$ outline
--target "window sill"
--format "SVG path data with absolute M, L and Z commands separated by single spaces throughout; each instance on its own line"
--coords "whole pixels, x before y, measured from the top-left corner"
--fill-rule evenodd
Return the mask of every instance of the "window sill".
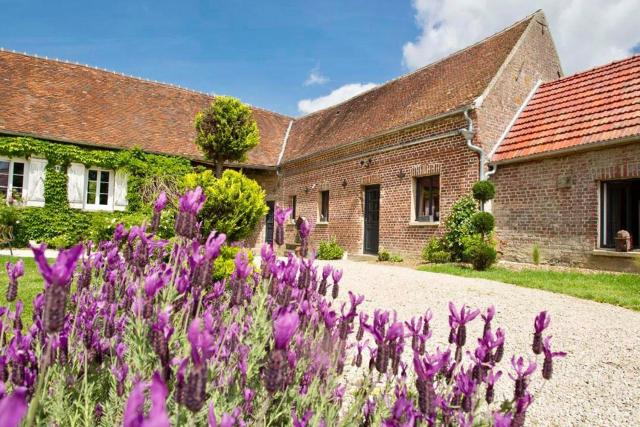
M 418 221 L 412 220 L 414 221 L 410 221 L 408 225 L 411 226 L 423 227 L 424 226 L 439 226 L 440 222 L 438 221 L 426 222 L 428 221 Z
M 327 221 L 320 221 L 316 222 L 316 225 L 319 225 L 324 226 L 329 225 L 329 222 Z
M 85 211 L 95 212 L 99 211 L 106 212 L 113 212 L 114 208 L 110 206 L 92 205 L 86 205 L 81 209 Z
M 601 249 L 596 249 L 592 251 L 592 255 L 597 256 L 613 257 L 624 258 L 640 258 L 640 250 L 636 249 L 628 252 L 619 252 L 612 249 L 600 248 Z

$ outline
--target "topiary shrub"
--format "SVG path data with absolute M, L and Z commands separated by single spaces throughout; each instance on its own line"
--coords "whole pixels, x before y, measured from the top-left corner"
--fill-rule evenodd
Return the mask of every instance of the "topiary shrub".
M 471 225 L 471 217 L 478 211 L 477 204 L 474 199 L 469 196 L 463 196 L 452 205 L 451 212 L 445 221 L 445 233 L 442 240 L 443 249 L 449 253 L 452 261 L 460 261 L 463 257 L 464 246 L 462 242 L 465 237 L 472 235 L 474 230 Z
M 208 170 L 200 173 L 187 174 L 184 180 L 187 188 L 192 189 L 198 186 L 202 187 L 206 196 L 205 204 L 198 217 L 202 222 L 202 234 L 207 235 L 213 230 L 227 234 L 228 241 L 239 241 L 249 236 L 255 229 L 260 220 L 267 214 L 268 208 L 265 202 L 265 192 L 257 182 L 234 170 L 225 170 L 220 179 L 216 179 L 212 171 Z
M 495 221 L 494 217 L 491 213 L 485 212 L 476 212 L 471 218 L 470 223 L 473 230 L 477 233 L 484 235 L 490 234 L 493 230 L 495 226 Z
M 344 254 L 344 250 L 336 241 L 335 237 L 333 237 L 328 240 L 320 242 L 317 254 L 317 258 L 321 260 L 337 260 L 342 259 Z
M 484 181 L 479 181 L 474 184 L 472 188 L 472 192 L 474 199 L 483 203 L 493 199 L 495 196 L 495 187 L 493 183 L 489 181 L 483 180 Z
M 487 269 L 496 262 L 497 253 L 491 242 L 485 241 L 480 234 L 475 234 L 477 235 L 465 237 L 464 242 L 464 250 L 463 257 L 465 261 L 470 262 L 475 270 L 482 271 Z

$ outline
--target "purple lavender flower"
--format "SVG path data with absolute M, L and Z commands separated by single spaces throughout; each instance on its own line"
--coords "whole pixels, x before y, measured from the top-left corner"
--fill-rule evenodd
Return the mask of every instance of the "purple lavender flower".
M 166 207 L 168 200 L 166 193 L 166 192 L 162 191 L 157 198 L 154 204 L 153 208 L 155 212 L 161 212 Z
M 300 418 L 298 418 L 297 414 L 295 410 L 296 409 L 292 409 L 291 415 L 292 417 L 292 421 L 293 427 L 306 427 L 311 419 L 313 415 L 313 411 L 310 409 L 306 411 L 304 415 Z
M 123 427 L 139 427 L 142 425 L 143 417 L 144 395 L 145 385 L 143 381 L 139 381 L 133 388 L 127 401 L 123 416 Z
M 452 329 L 457 327 L 457 332 L 455 342 L 458 347 L 463 347 L 466 342 L 466 324 L 476 318 L 480 314 L 480 310 L 473 310 L 465 305 L 461 306 L 459 314 L 453 302 L 449 302 L 449 306 L 450 314 L 449 319 Z
M 487 308 L 487 310 L 486 315 L 482 313 L 481 318 L 482 318 L 484 322 L 484 326 L 483 335 L 487 333 L 486 332 L 491 330 L 491 322 L 493 319 L 495 315 L 495 307 L 492 305 Z
M 305 218 L 300 224 L 298 229 L 301 241 L 300 244 L 300 253 L 302 257 L 306 257 L 308 252 L 309 236 L 311 232 L 311 227 L 308 221 Z
M 275 349 L 284 349 L 288 344 L 295 333 L 300 323 L 298 314 L 294 311 L 281 313 L 273 322 L 273 330 L 275 345 Z
M 61 251 L 58 256 L 53 266 L 49 265 L 44 255 L 46 248 L 46 243 L 38 247 L 32 247 L 36 263 L 47 285 L 45 289 L 45 298 L 43 320 L 45 333 L 56 333 L 61 329 L 64 323 L 68 286 L 83 248 L 81 244 L 75 246 L 68 250 Z
M 493 417 L 493 426 L 496 427 L 511 427 L 512 423 L 512 417 L 510 413 L 502 414 L 499 412 L 494 412 Z
M 14 265 L 7 261 L 5 266 L 9 280 L 9 285 L 7 289 L 6 295 L 6 299 L 9 303 L 16 299 L 18 291 L 18 278 L 24 276 L 24 262 L 21 258 Z
M 175 228 L 178 235 L 188 238 L 192 238 L 196 236 L 197 232 L 197 215 L 204 205 L 206 197 L 203 192 L 202 188 L 198 186 L 195 190 L 187 191 L 179 200 L 179 212 L 176 219 Z
M 494 372 L 496 371 L 491 370 L 486 376 L 484 380 L 487 386 L 485 394 L 485 399 L 488 404 L 490 404 L 493 402 L 495 393 L 494 394 L 494 389 L 495 385 L 499 379 L 502 375 L 501 371 Z
M 533 402 L 534 398 L 530 393 L 526 392 L 525 394 L 516 401 L 516 411 L 510 427 L 524 427 L 525 423 L 526 412 L 528 408 Z
M 278 246 L 284 245 L 284 224 L 285 222 L 292 212 L 292 208 L 283 209 L 279 206 L 276 205 L 274 219 L 276 223 L 276 227 L 274 241 Z
M 3 397 L 0 401 L 0 426 L 7 427 L 18 427 L 27 410 L 26 389 L 22 387 L 17 387 L 14 391 L 12 395 Z
M 295 333 L 300 323 L 298 314 L 294 311 L 284 311 L 279 313 L 273 323 L 273 330 L 275 347 L 269 354 L 269 358 L 264 376 L 265 384 L 265 388 L 271 393 L 281 390 L 285 387 L 289 380 L 289 376 L 290 356 L 286 350 L 289 342 Z
M 534 323 L 534 336 L 533 340 L 532 349 L 535 354 L 542 354 L 542 332 L 549 326 L 550 322 L 550 317 L 547 313 L 547 311 L 541 311 L 536 317 Z
M 327 288 L 327 280 L 329 276 L 330 276 L 333 270 L 333 268 L 330 264 L 326 264 L 323 266 L 322 273 L 322 278 L 319 286 L 318 293 L 323 296 L 327 295 L 326 294 Z
M 528 385 L 530 375 L 534 372 L 537 367 L 535 361 L 529 361 L 527 365 L 526 365 L 523 357 L 516 358 L 514 355 L 511 360 L 511 364 L 515 371 L 515 375 L 509 374 L 510 377 L 515 381 L 514 396 L 514 400 L 518 400 L 524 396 Z
M 544 359 L 542 373 L 543 378 L 547 380 L 551 379 L 553 372 L 553 358 L 560 357 L 565 357 L 567 353 L 565 352 L 553 352 L 551 349 L 551 336 L 547 336 L 544 340 L 543 345 Z
M 150 388 L 151 407 L 147 417 L 142 423 L 142 427 L 170 427 L 170 423 L 166 406 L 166 399 L 168 395 L 168 391 L 166 386 L 159 373 L 155 372 L 152 377 Z
M 332 273 L 333 284 L 332 289 L 332 298 L 335 299 L 338 297 L 339 291 L 339 283 L 342 277 L 343 273 L 342 269 L 334 269 Z

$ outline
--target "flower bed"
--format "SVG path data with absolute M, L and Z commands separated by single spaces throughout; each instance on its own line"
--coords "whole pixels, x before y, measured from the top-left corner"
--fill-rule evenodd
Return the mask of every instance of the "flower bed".
M 301 257 L 278 260 L 272 247 L 262 247 L 260 268 L 253 267 L 244 251 L 238 252 L 231 278 L 214 282 L 214 265 L 226 237 L 216 233 L 201 237 L 196 217 L 205 199 L 199 187 L 182 196 L 176 226 L 177 239 L 172 243 L 155 237 L 156 219 L 150 226 L 117 227 L 112 240 L 74 247 L 62 253 L 51 267 L 43 257 L 44 246 L 32 248 L 45 285 L 33 302 L 33 325 L 25 332 L 19 318 L 22 302 L 14 300 L 23 266 L 7 264 L 9 283 L 7 297 L 14 309 L 3 309 L 0 354 L 0 425 L 104 425 L 145 426 L 192 425 L 231 426 L 254 425 L 369 425 L 408 426 L 421 424 L 522 426 L 533 398 L 527 389 L 537 370 L 536 362 L 524 357 L 512 357 L 513 370 L 506 375 L 495 368 L 504 354 L 504 330 L 493 326 L 493 307 L 483 312 L 450 304 L 449 348 L 434 348 L 431 344 L 431 311 L 405 322 L 389 311 L 377 310 L 371 315 L 358 309 L 365 297 L 349 294 L 349 303 L 337 303 L 342 272 L 327 265 L 319 272 L 308 252 L 309 224 L 301 226 Z M 551 351 L 550 338 L 542 336 L 550 323 L 545 311 L 535 319 L 532 352 L 544 355 L 541 378 L 551 379 L 554 358 L 564 354 Z M 494 383 L 509 376 L 514 382 L 513 398 L 503 402 L 495 401 Z M 362 377 L 352 386 L 352 398 L 343 405 L 346 387 L 344 365 L 353 364 Z M 467 324 L 483 319 L 484 335 L 474 342 L 466 337 Z M 164 202 L 156 203 L 155 216 L 160 215 Z M 275 217 L 287 217 L 280 210 Z

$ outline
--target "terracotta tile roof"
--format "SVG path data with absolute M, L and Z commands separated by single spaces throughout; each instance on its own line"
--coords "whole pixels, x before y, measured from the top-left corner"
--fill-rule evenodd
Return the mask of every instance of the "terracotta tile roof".
M 85 66 L 4 51 L 0 51 L 0 133 L 24 133 L 44 138 L 116 148 L 139 147 L 148 151 L 201 159 L 201 155 L 193 142 L 195 134 L 192 123 L 195 114 L 211 102 L 212 96 L 168 85 L 125 76 Z M 280 154 L 282 143 L 290 118 L 254 107 L 254 114 L 261 132 L 261 144 L 249 153 L 247 164 L 264 165 L 275 165 Z
M 640 54 L 629 58 L 541 85 L 515 122 L 493 157 L 493 161 L 503 161 L 540 154 L 553 154 L 554 151 L 563 150 L 636 136 L 640 137 Z
M 471 103 L 483 93 L 533 18 L 535 14 L 501 32 L 444 59 L 382 85 L 335 106 L 305 116 L 295 121 L 288 140 L 284 157 L 285 161 L 326 149 L 352 142 L 389 130 L 416 122 L 427 117 L 446 112 Z

